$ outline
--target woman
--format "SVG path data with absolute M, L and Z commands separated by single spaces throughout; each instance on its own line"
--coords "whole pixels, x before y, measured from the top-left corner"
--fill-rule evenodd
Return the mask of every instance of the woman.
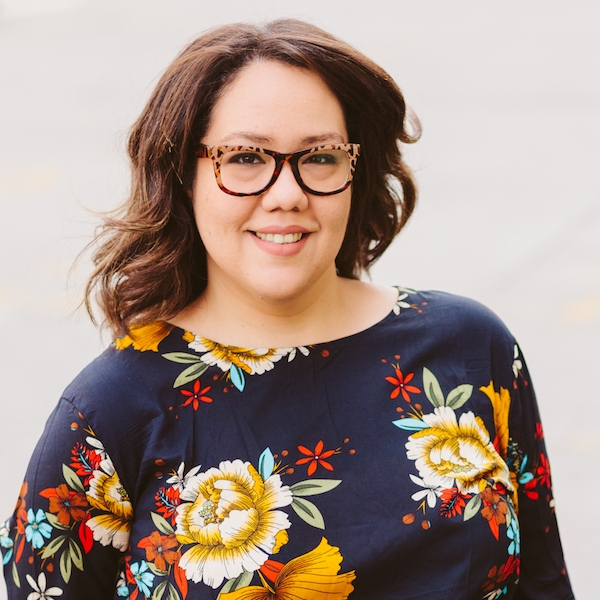
M 130 135 L 133 189 L 120 217 L 108 220 L 100 239 L 87 298 L 96 290 L 105 320 L 118 339 L 67 388 L 35 452 L 13 516 L 0 536 L 10 598 L 218 598 L 229 600 L 280 598 L 572 598 L 554 516 L 548 463 L 532 387 L 518 345 L 495 316 L 476 303 L 437 292 L 379 288 L 358 279 L 381 254 L 411 215 L 417 193 L 397 146 L 417 139 L 418 123 L 408 117 L 401 92 L 385 72 L 355 50 L 315 27 L 286 19 L 264 26 L 232 25 L 205 34 L 189 45 L 167 70 Z

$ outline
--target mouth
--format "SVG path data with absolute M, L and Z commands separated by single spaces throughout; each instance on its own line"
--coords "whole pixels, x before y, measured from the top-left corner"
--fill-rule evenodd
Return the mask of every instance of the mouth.
M 301 232 L 294 233 L 280 234 L 267 233 L 255 232 L 251 233 L 261 240 L 281 245 L 295 243 L 301 240 L 306 234 Z

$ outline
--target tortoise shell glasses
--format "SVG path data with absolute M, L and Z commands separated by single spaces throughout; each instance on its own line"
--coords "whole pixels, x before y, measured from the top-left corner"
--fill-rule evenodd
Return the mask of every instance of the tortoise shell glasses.
M 212 158 L 216 181 L 221 190 L 233 196 L 253 196 L 262 194 L 275 183 L 281 172 L 285 163 L 289 163 L 298 185 L 305 191 L 313 195 L 322 196 L 338 194 L 350 186 L 360 151 L 360 145 L 351 143 L 321 145 L 288 154 L 251 146 L 215 146 L 199 145 L 196 154 L 198 158 Z

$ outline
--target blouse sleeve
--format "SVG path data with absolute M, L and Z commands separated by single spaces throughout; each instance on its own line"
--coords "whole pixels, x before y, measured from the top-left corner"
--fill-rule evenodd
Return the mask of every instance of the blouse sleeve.
M 42 598 L 59 596 L 65 599 L 107 600 L 114 598 L 124 553 L 127 549 L 133 512 L 129 497 L 103 444 L 85 418 L 70 401 L 63 398 L 48 420 L 43 434 L 33 454 L 13 515 L 0 531 L 0 544 L 9 600 L 25 600 L 28 596 Z
M 520 533 L 514 533 L 513 542 L 516 548 L 520 544 L 520 573 L 515 600 L 572 599 L 573 595 L 566 569 L 559 536 L 552 493 L 550 469 L 539 412 L 527 368 L 519 348 L 515 343 L 513 365 L 514 381 L 510 404 L 507 462 L 512 474 L 513 483 L 517 489 L 516 500 Z

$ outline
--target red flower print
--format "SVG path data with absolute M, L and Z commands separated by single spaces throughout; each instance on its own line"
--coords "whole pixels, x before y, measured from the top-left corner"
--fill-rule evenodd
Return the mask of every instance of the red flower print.
M 88 502 L 84 493 L 70 490 L 66 484 L 61 484 L 55 488 L 47 488 L 39 492 L 39 495 L 50 500 L 49 505 L 49 511 L 57 516 L 58 521 L 63 525 L 68 526 L 71 520 L 76 521 L 83 521 L 86 516 L 86 509 L 88 506 Z
M 211 388 L 211 386 L 207 386 L 201 389 L 200 378 L 194 382 L 193 388 L 193 392 L 186 390 L 181 390 L 181 394 L 187 397 L 185 402 L 180 406 L 184 407 L 192 404 L 194 411 L 197 411 L 199 406 L 199 401 L 207 403 L 211 403 L 213 400 L 209 397 L 202 395 L 207 393 Z
M 535 427 L 535 439 L 544 439 L 544 435 L 542 423 L 540 422 L 536 422 Z
M 157 568 L 162 571 L 166 571 L 167 564 L 171 565 L 175 563 L 179 556 L 179 552 L 173 549 L 178 547 L 179 543 L 174 533 L 166 536 L 161 535 L 157 530 L 149 536 L 140 540 L 138 544 L 138 548 L 144 548 L 146 552 L 146 560 L 154 563 Z
M 487 519 L 490 528 L 497 541 L 499 538 L 499 525 L 506 523 L 506 515 L 508 511 L 507 505 L 503 498 L 496 491 L 489 487 L 480 493 L 481 498 L 484 506 L 481 511 L 482 516 Z
M 157 507 L 157 512 L 161 514 L 166 520 L 170 519 L 172 525 L 175 525 L 176 519 L 176 510 L 180 503 L 180 490 L 172 487 L 166 488 L 162 487 L 157 492 L 155 496 L 155 503 Z
M 71 451 L 71 455 L 72 461 L 69 466 L 75 470 L 76 474 L 84 478 L 84 485 L 87 486 L 92 478 L 95 470 L 99 470 L 102 459 L 101 455 L 94 450 L 88 449 L 84 444 L 77 442 Z
M 539 494 L 535 489 L 538 483 L 538 479 L 534 478 L 527 482 L 524 486 L 524 490 L 527 497 L 532 500 L 539 500 Z
M 320 465 L 324 468 L 330 471 L 333 471 L 333 467 L 326 459 L 327 459 L 336 453 L 336 450 L 331 450 L 323 451 L 324 445 L 323 441 L 321 439 L 316 445 L 314 451 L 312 451 L 304 446 L 298 446 L 298 450 L 307 457 L 297 460 L 295 464 L 300 465 L 309 463 L 307 472 L 308 476 L 312 476 L 316 471 L 318 465 Z
M 80 523 L 78 531 L 78 535 L 85 553 L 89 553 L 93 545 L 93 534 L 91 529 L 87 526 L 87 522 L 90 518 L 90 514 L 87 512 L 85 519 Z
M 449 518 L 462 514 L 462 511 L 466 504 L 465 500 L 470 498 L 470 496 L 461 494 L 457 487 L 452 487 L 441 491 L 442 504 L 440 508 L 440 515 Z
M 542 452 L 540 455 L 540 464 L 537 468 L 537 472 L 538 478 L 540 485 L 545 485 L 549 490 L 551 487 L 551 474 L 549 462 L 546 456 Z
M 396 366 L 395 371 L 396 377 L 392 377 L 390 376 L 385 378 L 388 382 L 396 386 L 392 391 L 390 395 L 390 399 L 396 399 L 401 392 L 405 401 L 410 402 L 410 398 L 409 393 L 420 394 L 421 392 L 418 388 L 412 385 L 407 385 L 414 377 L 414 373 L 409 373 L 405 377 L 398 366 Z

